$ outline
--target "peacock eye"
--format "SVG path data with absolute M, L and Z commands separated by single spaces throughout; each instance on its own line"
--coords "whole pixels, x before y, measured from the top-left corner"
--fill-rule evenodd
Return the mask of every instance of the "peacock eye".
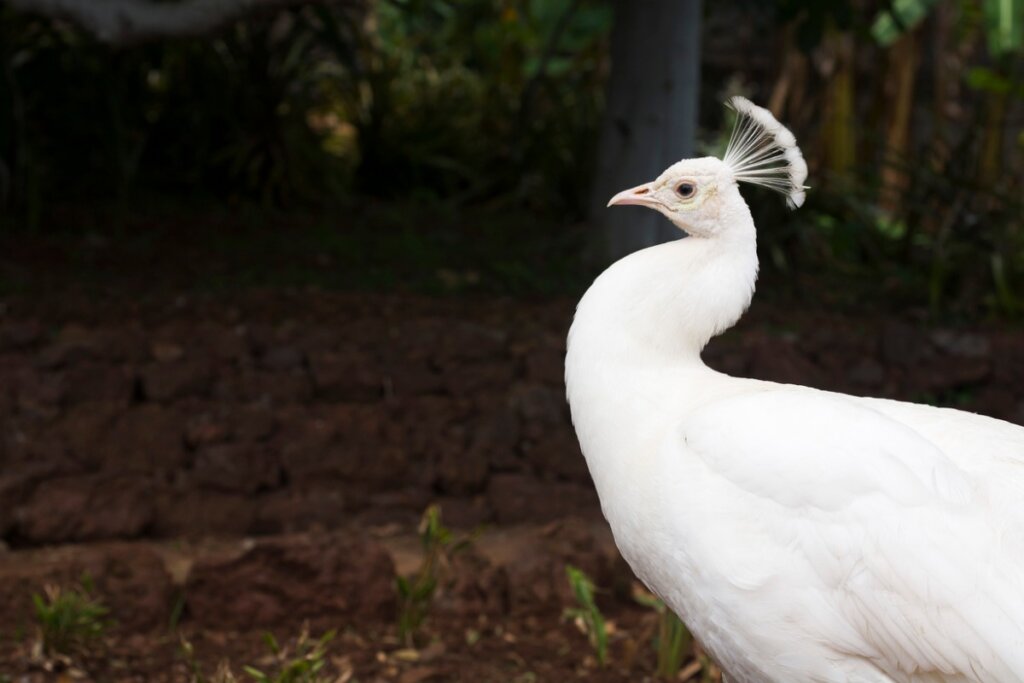
M 694 183 L 690 182 L 682 182 L 676 188 L 677 194 L 684 199 L 692 197 L 696 191 L 696 187 Z

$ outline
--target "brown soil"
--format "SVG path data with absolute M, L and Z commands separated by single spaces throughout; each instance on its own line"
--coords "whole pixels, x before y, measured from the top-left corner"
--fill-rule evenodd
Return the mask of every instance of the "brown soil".
M 189 681 L 178 637 L 190 640 L 209 674 L 219 660 L 269 667 L 259 633 L 270 630 L 286 642 L 308 621 L 314 634 L 337 628 L 329 669 L 342 681 L 490 681 L 643 680 L 652 673 L 654 614 L 631 598 L 632 576 L 614 551 L 574 437 L 563 398 L 562 357 L 573 302 L 427 299 L 413 296 L 347 295 L 310 290 L 207 296 L 7 298 L 0 309 L 0 680 L 63 680 L 32 656 L 32 595 L 48 583 L 70 584 L 87 572 L 119 623 L 104 644 L 77 663 L 91 680 Z M 738 329 L 715 341 L 705 355 L 710 364 L 730 373 L 851 392 L 949 404 L 1024 423 L 1024 332 L 934 327 L 910 319 L 802 313 L 757 305 Z M 394 574 L 411 572 L 420 560 L 414 528 L 429 503 L 439 502 L 448 525 L 484 532 L 447 570 L 423 634 L 412 652 L 396 638 Z M 563 570 L 568 562 L 585 568 L 601 587 L 599 602 L 614 624 L 609 668 L 596 668 L 585 637 L 562 614 L 572 602 Z
M 97 578 L 95 591 L 106 598 L 119 621 L 109 636 L 74 663 L 91 680 L 192 681 L 188 658 L 182 654 L 181 638 L 192 644 L 200 667 L 210 676 L 222 661 L 230 662 L 237 675 L 246 664 L 273 671 L 274 664 L 261 634 L 269 631 L 285 644 L 307 626 L 313 634 L 338 631 L 329 648 L 330 673 L 364 681 L 561 681 L 584 674 L 596 681 L 641 680 L 653 670 L 653 652 L 648 643 L 656 627 L 655 614 L 630 601 L 631 577 L 599 521 L 568 518 L 545 526 L 523 525 L 489 530 L 439 572 L 442 580 L 427 622 L 412 648 L 397 637 L 394 575 L 413 573 L 421 561 L 417 538 L 395 529 L 359 529 L 196 543 L 103 542 L 0 554 L 3 611 L 27 636 L 5 641 L 0 649 L 0 670 L 27 681 L 55 680 L 57 674 L 45 671 L 52 663 L 33 655 L 29 596 L 45 583 L 72 584 L 84 571 Z M 573 602 L 565 577 L 566 563 L 578 564 L 605 588 L 601 600 L 610 620 L 613 665 L 599 670 L 584 636 L 562 613 Z

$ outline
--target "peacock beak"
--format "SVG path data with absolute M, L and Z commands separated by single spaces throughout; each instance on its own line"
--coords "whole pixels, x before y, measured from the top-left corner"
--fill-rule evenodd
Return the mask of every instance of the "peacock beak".
M 621 205 L 637 205 L 655 208 L 659 203 L 655 198 L 653 190 L 652 183 L 646 183 L 621 192 L 612 197 L 607 206 Z

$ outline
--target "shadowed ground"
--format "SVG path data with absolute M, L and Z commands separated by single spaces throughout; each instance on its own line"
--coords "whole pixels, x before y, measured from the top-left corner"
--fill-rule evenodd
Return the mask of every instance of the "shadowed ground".
M 175 631 L 187 636 L 210 668 L 222 657 L 249 664 L 266 656 L 257 633 L 268 629 L 287 640 L 309 619 L 315 631 L 342 629 L 331 647 L 334 668 L 363 680 L 568 680 L 581 670 L 594 680 L 641 679 L 650 672 L 655 615 L 631 598 L 632 576 L 614 551 L 569 422 L 562 380 L 564 344 L 574 297 L 337 293 L 309 283 L 213 290 L 173 282 L 182 254 L 142 263 L 110 260 L 86 287 L 76 266 L 64 264 L 1 299 L 0 350 L 0 610 L 5 616 L 0 673 L 36 672 L 25 680 L 49 680 L 30 657 L 33 592 L 89 574 L 118 622 L 89 671 L 100 680 L 188 680 Z M 946 404 L 1024 423 L 1024 331 L 925 324 L 908 315 L 814 312 L 771 298 L 757 303 L 737 329 L 714 341 L 705 355 L 710 365 L 730 373 L 851 392 Z M 414 533 L 423 509 L 439 502 L 446 525 L 482 534 L 447 567 L 417 654 L 404 653 L 395 628 L 394 574 L 414 571 L 421 551 Z M 561 615 L 573 601 L 563 572 L 567 562 L 582 566 L 601 587 L 598 600 L 613 622 L 611 669 L 595 673 L 585 637 Z M 31 245 L 10 251 L 4 272 L 15 272 L 45 250 Z M 149 275 L 153 284 L 146 290 L 126 284 Z M 262 275 L 273 278 L 274 262 L 262 262 Z

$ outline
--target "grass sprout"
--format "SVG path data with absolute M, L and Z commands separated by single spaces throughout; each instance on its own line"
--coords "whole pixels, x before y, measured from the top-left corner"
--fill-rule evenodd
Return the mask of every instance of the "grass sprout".
M 407 647 L 413 647 L 414 636 L 424 622 L 437 589 L 440 571 L 448 564 L 452 556 L 464 549 L 472 542 L 473 537 L 455 538 L 451 531 L 443 525 L 439 506 L 431 505 L 425 511 L 418 530 L 423 551 L 423 561 L 415 573 L 409 577 L 397 576 L 396 583 L 399 600 L 398 628 L 400 638 L 405 641 Z
M 246 674 L 256 683 L 328 683 L 329 679 L 320 675 L 327 662 L 327 645 L 336 635 L 335 631 L 330 631 L 316 639 L 312 639 L 307 623 L 303 628 L 293 648 L 281 647 L 271 633 L 265 634 L 264 638 L 272 653 L 276 670 L 270 674 L 251 666 L 242 667 Z
M 190 641 L 181 637 L 181 651 L 189 672 L 189 683 L 237 683 L 237 679 L 226 661 L 221 661 L 211 678 L 206 676 L 197 658 L 194 647 Z
M 565 568 L 568 580 L 578 606 L 566 609 L 564 615 L 575 622 L 587 636 L 592 647 L 599 665 L 604 666 L 607 660 L 608 640 L 607 630 L 604 618 L 595 602 L 595 586 L 591 579 L 580 569 L 570 565 Z
M 109 616 L 109 609 L 94 594 L 94 588 L 90 579 L 84 575 L 78 587 L 65 588 L 52 584 L 45 586 L 42 594 L 32 594 L 39 645 L 42 655 L 50 657 L 59 656 L 67 657 L 85 654 L 104 634 L 113 623 Z
M 261 668 L 244 665 L 243 670 L 248 678 L 257 683 L 330 683 L 335 680 L 323 674 L 323 670 L 327 663 L 327 645 L 335 636 L 335 631 L 330 631 L 315 640 L 310 635 L 308 624 L 304 624 L 300 633 L 293 646 L 281 646 L 270 632 L 263 635 L 269 650 L 268 662 Z M 211 678 L 206 676 L 197 658 L 194 646 L 186 639 L 182 637 L 181 648 L 189 674 L 189 683 L 239 683 L 227 661 L 221 661 Z
M 667 679 L 675 679 L 679 674 L 688 655 L 692 649 L 692 637 L 685 625 L 660 599 L 643 590 L 635 590 L 634 599 L 641 604 L 655 610 L 658 615 L 658 627 L 654 643 L 657 656 L 656 676 Z

